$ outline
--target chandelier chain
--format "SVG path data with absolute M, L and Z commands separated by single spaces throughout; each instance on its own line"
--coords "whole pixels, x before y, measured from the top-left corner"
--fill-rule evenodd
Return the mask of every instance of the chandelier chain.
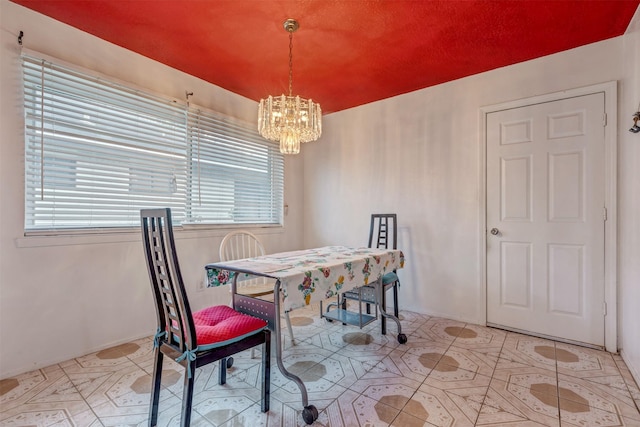
M 292 91 L 293 71 L 293 57 L 292 53 L 293 43 L 293 31 L 289 31 L 289 96 L 292 96 Z

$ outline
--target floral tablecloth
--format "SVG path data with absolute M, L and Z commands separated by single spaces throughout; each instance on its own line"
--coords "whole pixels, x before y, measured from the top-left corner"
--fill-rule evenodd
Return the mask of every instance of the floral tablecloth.
M 208 287 L 214 287 L 229 284 L 233 279 L 234 275 L 238 274 L 238 281 L 257 275 L 279 279 L 281 283 L 283 308 L 286 311 L 308 305 L 313 301 L 328 298 L 357 286 L 373 283 L 383 275 L 404 266 L 404 254 L 399 250 L 368 248 L 352 248 L 341 246 L 329 246 L 313 249 L 280 253 L 253 258 L 208 264 L 206 267 Z

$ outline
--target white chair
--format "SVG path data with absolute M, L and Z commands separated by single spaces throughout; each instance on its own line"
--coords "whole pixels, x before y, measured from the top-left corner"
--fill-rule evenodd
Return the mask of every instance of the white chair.
M 266 254 L 264 247 L 257 237 L 249 231 L 243 230 L 239 230 L 228 233 L 223 239 L 220 245 L 219 254 L 221 261 L 228 261 L 261 256 Z M 273 297 L 275 281 L 273 279 L 262 277 L 248 280 L 238 281 L 237 286 L 237 293 L 255 298 L 268 299 L 260 297 Z M 292 328 L 288 310 L 285 314 L 285 319 L 292 345 L 296 345 L 295 344 Z

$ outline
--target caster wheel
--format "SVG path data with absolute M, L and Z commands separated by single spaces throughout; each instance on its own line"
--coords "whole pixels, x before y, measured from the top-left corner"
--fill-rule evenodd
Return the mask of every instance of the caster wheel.
M 405 344 L 408 340 L 406 335 L 402 333 L 398 335 L 397 339 L 400 344 Z
M 313 423 L 318 417 L 318 412 L 317 408 L 313 405 L 310 405 L 303 408 L 302 415 L 304 420 L 307 425 L 309 425 Z
M 233 366 L 234 361 L 233 357 L 228 357 L 226 363 L 227 370 Z
M 333 321 L 333 319 L 325 318 L 327 322 L 328 322 L 332 323 Z

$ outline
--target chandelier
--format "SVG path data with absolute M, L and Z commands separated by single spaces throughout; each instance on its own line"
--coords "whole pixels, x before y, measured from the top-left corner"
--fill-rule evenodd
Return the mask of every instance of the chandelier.
M 300 143 L 315 141 L 320 137 L 322 132 L 321 121 L 321 109 L 319 104 L 298 96 L 294 96 L 292 91 L 293 71 L 293 57 L 292 53 L 293 41 L 293 33 L 300 27 L 296 19 L 287 19 L 284 23 L 284 28 L 289 34 L 289 95 L 271 96 L 260 100 L 258 118 L 258 132 L 266 139 L 279 142 L 281 154 L 298 154 L 300 150 Z

